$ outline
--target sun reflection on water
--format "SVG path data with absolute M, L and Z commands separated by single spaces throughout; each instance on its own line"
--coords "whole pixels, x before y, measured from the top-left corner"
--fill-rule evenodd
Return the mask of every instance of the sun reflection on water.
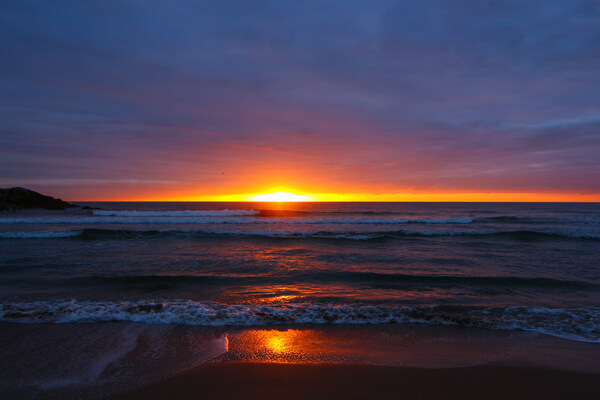
M 269 335 L 265 339 L 265 344 L 268 349 L 276 353 L 281 353 L 285 352 L 288 348 L 289 342 L 289 338 L 287 334 L 290 331 L 283 332 L 271 331 Z
M 315 336 L 315 332 L 311 330 L 298 330 L 294 329 L 278 330 L 274 329 L 272 330 L 254 330 L 241 332 L 233 335 L 233 339 L 235 344 L 231 349 L 234 357 L 237 356 L 243 359 L 249 359 L 264 362 L 298 362 L 315 352 L 315 343 L 319 341 Z
M 258 299 L 258 303 L 269 304 L 273 303 L 277 304 L 284 303 L 288 303 L 295 299 L 299 299 L 299 296 L 295 295 L 279 295 L 281 296 L 267 297 Z

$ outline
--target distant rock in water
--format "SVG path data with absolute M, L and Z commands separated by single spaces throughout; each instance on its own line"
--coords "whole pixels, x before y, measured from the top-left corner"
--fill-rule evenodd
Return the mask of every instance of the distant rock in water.
M 12 187 L 14 188 L 0 189 L 0 211 L 15 209 L 34 208 L 39 208 L 53 210 L 60 210 L 68 208 L 79 207 L 79 206 L 48 196 L 43 195 L 37 192 L 27 189 L 19 187 Z

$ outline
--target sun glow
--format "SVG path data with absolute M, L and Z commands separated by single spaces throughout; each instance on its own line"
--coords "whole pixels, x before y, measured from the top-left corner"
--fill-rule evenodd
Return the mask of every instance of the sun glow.
M 256 195 L 251 197 L 251 201 L 262 202 L 298 202 L 311 201 L 311 197 L 306 195 L 300 195 L 288 192 L 277 192 L 266 194 Z

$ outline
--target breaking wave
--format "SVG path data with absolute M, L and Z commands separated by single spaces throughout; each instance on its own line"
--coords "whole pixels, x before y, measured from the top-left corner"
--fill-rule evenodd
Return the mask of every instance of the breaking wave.
M 468 224 L 473 221 L 468 218 L 433 218 L 421 219 L 399 218 L 354 218 L 350 217 L 294 218 L 266 218 L 254 217 L 244 214 L 245 218 L 239 218 L 228 216 L 200 216 L 196 215 L 188 216 L 169 216 L 139 215 L 129 216 L 114 216 L 43 218 L 0 218 L 0 223 L 5 224 L 412 224 Z
M 116 211 L 94 210 L 91 212 L 97 216 L 108 216 L 131 217 L 204 217 L 227 216 L 251 216 L 259 214 L 259 211 L 253 210 L 232 210 L 200 211 L 188 211 L 190 210 L 182 211 Z
M 476 218 L 474 222 L 484 222 L 507 223 L 538 223 L 546 220 L 541 219 L 536 219 L 528 217 L 506 216 L 495 216 L 493 217 L 486 217 Z
M 46 238 L 59 238 L 74 237 L 81 236 L 84 232 L 81 230 L 74 231 L 46 231 L 24 232 L 8 232 L 0 233 L 0 238 L 7 239 L 23 239 Z
M 328 270 L 316 272 L 289 273 L 284 276 L 228 275 L 205 275 L 199 274 L 179 275 L 158 274 L 146 275 L 129 275 L 95 276 L 68 279 L 74 284 L 111 285 L 144 285 L 167 284 L 189 284 L 204 283 L 214 285 L 244 284 L 275 283 L 285 284 L 291 280 L 295 282 L 336 282 L 368 284 L 404 285 L 447 286 L 455 286 L 464 285 L 468 286 L 489 287 L 564 289 L 593 290 L 598 290 L 600 286 L 591 282 L 557 279 L 545 277 L 495 276 L 468 276 L 411 274 L 343 271 Z
M 196 302 L 192 300 L 93 302 L 71 300 L 66 301 L 16 302 L 0 304 L 0 321 L 29 323 L 44 322 L 64 323 L 85 322 L 123 321 L 154 324 L 177 324 L 207 326 L 255 326 L 279 324 L 365 324 L 418 323 L 438 325 L 450 325 L 505 330 L 521 330 L 537 332 L 573 340 L 596 343 L 600 343 L 600 307 L 585 307 L 562 309 L 516 306 L 500 307 L 452 306 L 411 307 L 404 306 L 347 304 L 341 305 L 302 303 L 294 304 L 249 305 L 245 304 L 225 304 L 210 302 Z
M 185 229 L 161 230 L 156 229 L 148 230 L 124 229 L 79 229 L 81 230 L 53 231 L 5 232 L 0 234 L 0 239 L 80 238 L 88 240 L 145 239 L 165 237 L 190 239 L 197 238 L 223 238 L 248 237 L 282 239 L 327 239 L 356 240 L 361 241 L 427 237 L 459 236 L 468 237 L 493 237 L 519 241 L 532 241 L 566 239 L 600 240 L 600 235 L 574 232 L 507 231 L 457 231 L 453 230 L 423 231 L 396 230 L 386 231 L 290 231 L 286 230 L 244 231 L 224 231 Z

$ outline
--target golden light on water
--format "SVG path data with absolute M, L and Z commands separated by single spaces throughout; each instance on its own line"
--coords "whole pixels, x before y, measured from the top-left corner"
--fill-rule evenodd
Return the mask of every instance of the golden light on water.
M 314 337 L 315 333 L 311 330 L 304 330 L 288 329 L 284 330 L 272 329 L 264 330 L 247 330 L 230 334 L 229 336 L 234 354 L 250 360 L 264 362 L 300 362 L 309 355 L 318 350 L 319 346 L 314 347 L 317 341 Z
M 306 345 L 310 346 L 310 340 L 307 340 L 313 332 L 291 329 L 285 330 L 260 330 L 254 331 L 249 334 L 252 338 L 252 345 L 255 351 L 262 354 L 266 358 L 276 362 L 283 362 L 290 356 L 294 354 L 303 354 L 307 352 Z
M 289 345 L 289 331 L 281 332 L 274 331 L 270 333 L 270 336 L 265 337 L 265 345 L 267 348 L 275 353 L 283 353 L 288 349 Z

